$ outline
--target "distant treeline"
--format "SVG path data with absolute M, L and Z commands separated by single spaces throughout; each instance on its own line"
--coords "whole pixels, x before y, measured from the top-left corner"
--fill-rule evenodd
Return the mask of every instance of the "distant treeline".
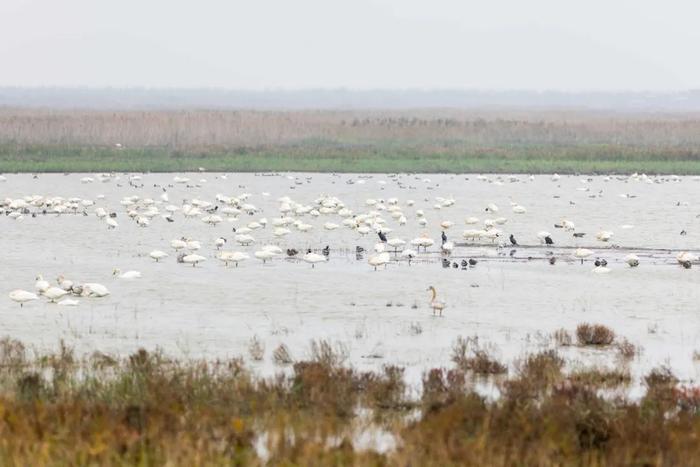
M 669 92 L 589 92 L 527 91 L 520 90 L 496 91 L 446 89 L 413 89 L 397 90 L 385 89 L 363 90 L 337 89 L 312 89 L 290 90 L 281 89 L 255 90 L 239 90 L 208 88 L 202 89 L 124 88 L 92 88 L 80 87 L 68 88 L 46 87 L 40 88 L 0 87 L 0 107 L 26 107 L 102 109 L 117 110 L 182 109 L 379 109 L 451 108 L 462 109 L 492 109 L 515 108 L 612 110 L 628 112 L 647 111 L 700 112 L 700 90 Z

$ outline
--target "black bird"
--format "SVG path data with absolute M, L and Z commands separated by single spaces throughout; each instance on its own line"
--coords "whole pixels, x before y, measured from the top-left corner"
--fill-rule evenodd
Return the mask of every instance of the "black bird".
M 172 217 L 166 216 L 165 219 L 168 220 L 166 221 L 171 223 L 175 221 L 174 220 Z
M 607 266 L 608 263 L 607 260 L 603 259 L 600 260 L 600 265 L 603 266 Z
M 471 266 L 475 266 L 478 262 L 478 261 L 472 258 L 471 257 L 468 261 L 468 264 Z
M 442 260 L 442 264 L 443 268 L 449 268 L 451 263 L 449 259 L 443 258 Z
M 510 241 L 513 246 L 517 246 L 518 244 L 513 234 L 510 234 Z
M 360 246 L 356 246 L 356 250 L 355 250 L 357 254 L 362 253 L 366 250 L 364 248 Z
M 682 230 L 680 233 L 681 237 L 682 236 L 688 235 L 687 234 L 686 230 Z
M 109 215 L 110 218 L 115 218 L 117 217 L 117 213 L 115 212 L 111 212 Z
M 308 253 L 306 254 L 312 253 L 312 249 L 310 248 L 308 248 L 306 253 Z
M 453 262 L 452 265 L 452 267 L 456 269 L 459 268 L 459 264 L 457 262 Z
M 572 235 L 576 238 L 581 238 L 585 236 L 585 233 L 581 232 L 576 232 Z
M 385 243 L 387 242 L 387 238 L 385 234 L 381 231 L 378 231 L 378 235 L 381 241 L 381 242 Z
M 443 230 L 441 234 L 442 244 L 444 245 L 447 241 L 447 237 L 445 232 Z
M 549 264 L 551 265 L 555 265 L 556 261 L 556 257 L 553 256 L 549 258 Z
M 330 253 L 330 249 L 328 245 L 326 247 L 322 249 L 322 254 L 327 257 L 328 257 Z
M 551 237 L 550 236 L 546 236 L 544 240 L 547 245 L 553 245 L 554 243 Z
M 288 257 L 293 257 L 297 255 L 298 254 L 298 250 L 291 248 L 293 249 L 287 249 L 286 252 Z
M 514 249 L 513 249 L 509 252 L 509 256 L 512 257 L 516 254 L 516 250 Z
M 684 261 L 680 263 L 684 269 L 690 269 L 692 267 L 692 263 L 689 261 Z

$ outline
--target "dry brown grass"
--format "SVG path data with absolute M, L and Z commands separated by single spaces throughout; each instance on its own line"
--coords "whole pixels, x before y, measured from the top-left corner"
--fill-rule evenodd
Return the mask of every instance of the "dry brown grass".
M 515 374 L 497 381 L 501 396 L 496 401 L 485 398 L 468 385 L 463 370 L 435 368 L 424 373 L 420 395 L 408 397 L 403 368 L 388 365 L 379 372 L 363 372 L 338 364 L 335 347 L 317 342 L 316 360 L 300 361 L 276 377 L 263 380 L 252 375 L 240 359 L 177 362 L 158 352 L 139 351 L 123 359 L 97 353 L 82 359 L 64 344 L 54 353 L 30 357 L 18 341 L 0 341 L 0 465 L 374 465 L 650 465 L 698 465 L 700 461 L 700 391 L 694 386 L 680 386 L 670 370 L 661 367 L 645 377 L 647 393 L 640 402 L 600 396 L 599 389 L 625 384 L 630 375 L 613 370 L 587 369 L 564 374 L 564 361 L 554 350 L 528 355 L 517 361 Z M 381 427 L 396 438 L 396 448 L 380 453 L 358 450 L 355 439 L 367 427 Z M 267 456 L 262 459 L 254 446 L 264 444 Z
M 613 330 L 603 325 L 583 323 L 577 326 L 576 333 L 577 341 L 578 345 L 585 346 L 606 346 L 612 344 L 615 338 L 615 334 Z

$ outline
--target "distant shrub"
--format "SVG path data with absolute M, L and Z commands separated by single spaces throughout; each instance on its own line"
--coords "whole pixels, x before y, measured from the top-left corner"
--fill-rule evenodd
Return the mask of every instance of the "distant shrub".
M 482 375 L 489 375 L 502 374 L 507 372 L 507 366 L 503 364 L 491 356 L 486 350 L 479 348 L 478 343 L 478 338 L 474 337 L 470 338 L 465 338 L 459 337 L 453 346 L 452 361 L 463 371 L 470 371 L 475 374 Z
M 281 344 L 273 351 L 273 355 L 272 353 L 274 363 L 281 365 L 287 365 L 293 363 L 293 360 L 289 351 L 289 350 L 285 344 Z
M 248 348 L 249 353 L 253 361 L 262 361 L 264 357 L 265 349 L 264 345 L 257 336 L 253 336 L 249 343 Z
M 343 343 L 338 343 L 334 346 L 325 340 L 311 340 L 311 360 L 318 363 L 328 366 L 333 366 L 340 365 L 345 362 L 349 355 L 349 349 Z
M 557 330 L 553 333 L 553 337 L 555 341 L 558 346 L 568 346 L 572 345 L 572 337 L 570 333 L 565 329 L 562 328 Z
M 615 336 L 614 331 L 604 325 L 583 323 L 579 325 L 576 330 L 577 341 L 580 346 L 605 346 L 613 343 Z
M 616 343 L 616 346 L 619 356 L 624 359 L 631 359 L 638 355 L 640 351 L 640 349 L 626 339 L 622 339 L 620 342 Z

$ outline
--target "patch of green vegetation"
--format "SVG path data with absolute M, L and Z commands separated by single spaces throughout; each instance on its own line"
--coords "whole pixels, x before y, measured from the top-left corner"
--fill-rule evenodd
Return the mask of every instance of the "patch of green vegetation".
M 0 144 L 0 172 L 97 172 L 104 171 L 171 172 L 196 171 L 200 166 L 209 171 L 260 172 L 267 171 L 341 172 L 492 173 L 581 173 L 626 174 L 633 172 L 642 172 L 652 174 L 700 174 L 700 157 L 696 152 L 668 147 L 658 148 L 585 144 L 581 145 L 515 145 L 481 146 L 459 142 L 432 142 L 408 143 L 390 142 L 344 143 L 313 140 L 301 143 L 277 146 L 177 148 L 160 147 L 118 148 L 99 146 L 30 145 Z

